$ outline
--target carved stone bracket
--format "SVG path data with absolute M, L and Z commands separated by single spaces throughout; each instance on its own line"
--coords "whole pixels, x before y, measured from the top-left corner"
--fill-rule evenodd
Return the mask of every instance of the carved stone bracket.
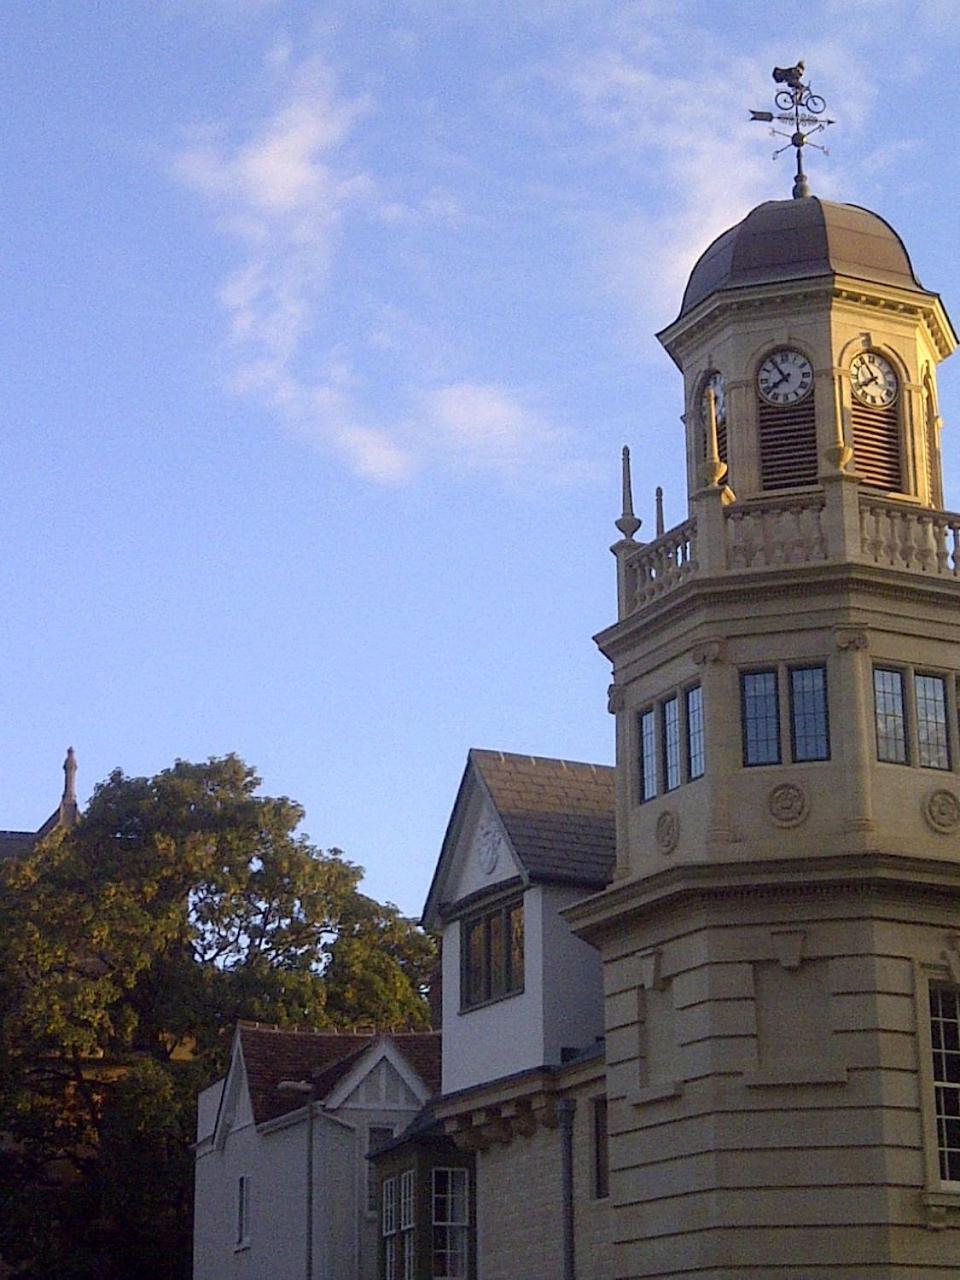
M 800 967 L 804 940 L 806 935 L 803 929 L 785 929 L 783 930 L 771 930 L 771 939 L 777 961 L 785 970 L 795 970 Z
M 711 663 L 721 662 L 723 658 L 723 640 L 711 640 L 695 645 L 690 653 L 694 663 L 699 666 Z
M 615 683 L 611 683 L 608 687 L 607 694 L 608 700 L 607 705 L 607 709 L 610 714 L 617 714 L 623 710 L 625 705 L 625 691 L 624 687 Z
M 675 850 L 679 841 L 680 829 L 679 816 L 673 810 L 664 810 L 658 817 L 655 830 L 657 845 L 662 853 L 669 854 Z
M 641 954 L 637 958 L 637 970 L 636 983 L 638 988 L 662 990 L 665 985 L 665 981 L 662 970 L 662 951 L 658 949 Z
M 835 631 L 834 636 L 837 649 L 842 651 L 868 649 L 869 645 L 868 635 L 864 629 L 856 629 L 840 628 Z

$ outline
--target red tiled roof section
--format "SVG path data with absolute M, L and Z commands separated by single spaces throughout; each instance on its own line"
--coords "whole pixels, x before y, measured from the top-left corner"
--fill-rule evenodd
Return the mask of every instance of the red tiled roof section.
M 295 1094 L 280 1093 L 277 1087 L 282 1080 L 315 1080 L 316 1098 L 322 1100 L 350 1070 L 361 1055 L 382 1036 L 390 1039 L 420 1077 L 431 1094 L 440 1091 L 440 1032 L 407 1033 L 391 1032 L 361 1034 L 283 1030 L 260 1024 L 240 1023 L 239 1031 L 255 1122 L 259 1124 L 303 1106 L 303 1099 Z
M 614 767 L 474 749 L 469 754 L 486 785 L 518 857 L 534 880 L 549 880 L 603 886 L 610 881 L 615 861 L 615 832 Z

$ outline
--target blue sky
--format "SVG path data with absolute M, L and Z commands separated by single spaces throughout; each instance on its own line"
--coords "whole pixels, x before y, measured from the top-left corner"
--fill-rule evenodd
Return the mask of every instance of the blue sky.
M 687 271 L 711 238 L 761 200 L 789 195 L 791 168 L 746 109 L 768 106 L 771 66 L 801 57 L 836 120 L 829 157 L 810 157 L 814 193 L 876 208 L 902 233 L 921 278 L 960 317 L 955 110 L 958 22 L 953 0 L 812 0 L 797 24 L 763 3 L 446 0 L 132 0 L 105 5 L 45 0 L 5 7 L 0 104 L 4 121 L 2 398 L 5 499 L 0 510 L 3 587 L 0 826 L 35 828 L 57 801 L 65 746 L 77 747 L 81 798 L 116 765 L 134 774 L 234 750 L 259 768 L 266 790 L 302 801 L 309 835 L 366 866 L 368 891 L 418 913 L 470 745 L 609 762 L 614 745 L 604 697 L 609 674 L 590 637 L 615 617 L 613 541 L 620 445 L 633 446 L 639 505 L 650 529 L 654 486 L 665 486 L 668 523 L 683 518 L 680 378 L 651 335 L 674 317 Z M 952 440 L 960 372 L 940 373 L 949 505 L 959 505 L 960 449 Z

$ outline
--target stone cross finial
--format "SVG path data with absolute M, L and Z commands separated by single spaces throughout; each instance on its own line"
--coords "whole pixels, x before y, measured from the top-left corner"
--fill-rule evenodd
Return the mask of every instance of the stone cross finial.
M 632 540 L 633 536 L 640 527 L 641 521 L 635 516 L 633 506 L 629 448 L 624 446 L 622 452 L 622 505 L 623 509 L 620 518 L 615 521 L 615 525 L 627 540 Z
M 63 765 L 63 769 L 65 776 L 65 784 L 62 798 L 64 803 L 76 804 L 76 788 L 75 784 L 77 768 L 76 758 L 74 749 L 71 745 L 67 751 L 66 758 Z

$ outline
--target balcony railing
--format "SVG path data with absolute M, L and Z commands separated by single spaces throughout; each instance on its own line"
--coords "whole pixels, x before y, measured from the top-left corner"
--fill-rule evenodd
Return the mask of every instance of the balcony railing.
M 703 545 L 705 523 L 702 511 L 650 543 L 631 547 L 621 544 L 622 606 L 627 614 L 669 594 L 691 578 L 721 576 L 835 562 L 865 563 L 942 578 L 960 578 L 960 515 L 921 507 L 893 499 L 883 499 L 845 485 L 792 497 L 781 495 L 735 503 L 717 511 L 712 528 L 714 545 Z

